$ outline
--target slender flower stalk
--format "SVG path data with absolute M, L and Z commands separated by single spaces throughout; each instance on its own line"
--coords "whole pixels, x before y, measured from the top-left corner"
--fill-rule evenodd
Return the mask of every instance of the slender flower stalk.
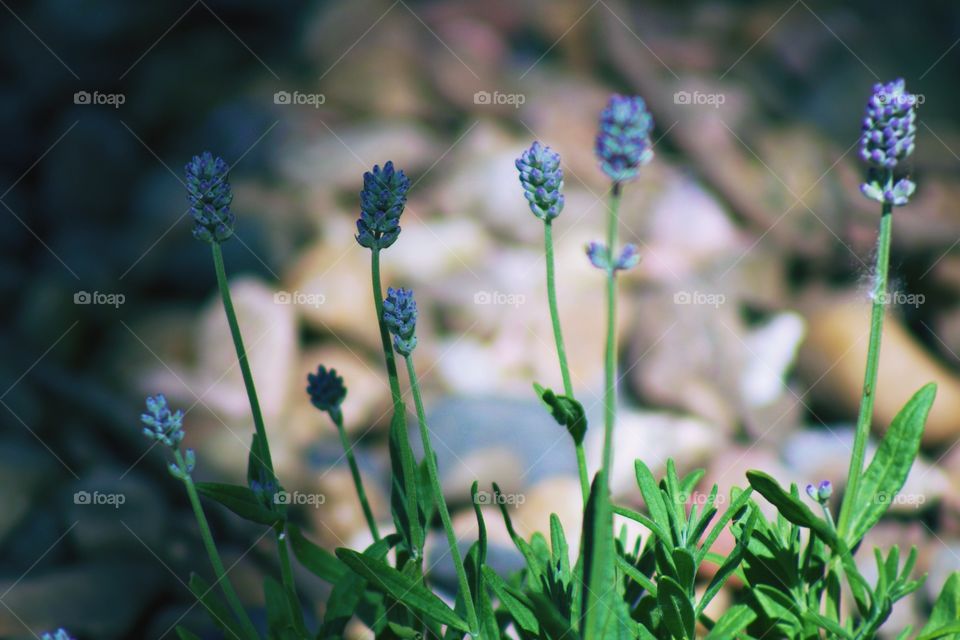
M 906 205 L 915 189 L 913 181 L 898 176 L 898 168 L 914 150 L 916 130 L 915 119 L 916 96 L 906 92 L 904 81 L 900 79 L 889 83 L 875 85 L 866 109 L 860 148 L 861 158 L 869 164 L 868 179 L 860 189 L 867 198 L 880 202 L 882 206 L 876 253 L 868 350 L 863 386 L 846 489 L 841 507 L 838 524 L 838 534 L 844 537 L 848 532 L 854 507 L 857 503 L 866 450 L 870 433 L 878 373 L 882 332 L 887 300 L 888 277 L 894 206 Z
M 276 478 L 261 408 L 229 288 L 224 264 L 221 243 L 233 236 L 235 219 L 229 208 L 233 197 L 228 177 L 229 168 L 222 158 L 215 157 L 208 151 L 195 157 L 185 167 L 189 203 L 194 222 L 193 236 L 210 244 L 218 286 L 238 360 L 263 459 L 259 461 L 270 475 L 269 480 L 275 482 Z M 278 549 L 283 586 L 292 597 L 297 596 L 285 533 L 285 521 L 273 526 Z
M 147 412 L 141 415 L 141 422 L 145 425 L 143 431 L 144 435 L 165 445 L 172 451 L 174 462 L 169 465 L 170 473 L 184 484 L 193 511 L 200 530 L 201 538 L 220 587 L 234 615 L 249 639 L 260 637 L 228 578 L 221 558 L 217 549 L 196 488 L 191 475 L 195 465 L 195 455 L 191 448 L 182 453 L 179 446 L 184 436 L 182 411 L 171 412 L 166 399 L 161 393 L 155 397 L 148 397 L 146 401 Z
M 556 292 L 553 234 L 552 222 L 561 212 L 564 206 L 563 185 L 563 173 L 559 154 L 536 140 L 515 162 L 524 192 L 532 213 L 544 222 L 544 243 L 546 264 L 547 296 L 556 348 L 565 396 L 574 400 L 574 392 L 569 369 L 558 308 Z M 582 439 L 574 439 L 583 500 L 585 504 L 589 496 L 589 481 Z
M 342 378 L 337 373 L 335 369 L 327 369 L 321 365 L 315 373 L 308 374 L 308 382 L 307 391 L 313 405 L 318 409 L 327 413 L 336 426 L 351 472 L 353 480 L 368 526 L 375 541 L 381 539 L 375 519 L 366 494 L 359 469 L 353 451 L 353 447 L 348 437 L 344 426 L 342 409 L 341 405 L 346 396 L 347 391 Z
M 460 593 L 466 612 L 467 621 L 473 637 L 478 637 L 479 625 L 463 561 L 457 545 L 457 541 L 448 508 L 444 499 L 434 452 L 432 446 L 417 375 L 413 363 L 412 354 L 417 345 L 416 331 L 417 307 L 412 291 L 404 289 L 390 289 L 383 304 L 384 312 L 384 320 L 394 338 L 394 349 L 404 358 L 414 400 L 429 478 L 448 543 L 450 553 L 454 563 Z
M 616 276 L 618 271 L 630 268 L 636 264 L 638 259 L 636 248 L 628 244 L 616 260 L 620 202 L 623 183 L 638 176 L 640 166 L 650 161 L 653 155 L 650 137 L 653 121 L 642 98 L 613 95 L 601 114 L 599 130 L 596 140 L 595 151 L 604 172 L 612 181 L 608 211 L 606 247 L 592 243 L 586 251 L 593 265 L 604 269 L 607 275 L 607 332 L 605 349 L 604 436 L 602 472 L 609 489 L 609 475 L 612 464 L 612 438 L 616 415 L 617 392 L 616 289 Z

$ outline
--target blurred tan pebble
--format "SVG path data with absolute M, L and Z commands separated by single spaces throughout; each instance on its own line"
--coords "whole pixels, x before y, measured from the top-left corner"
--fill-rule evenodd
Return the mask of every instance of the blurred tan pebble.
M 937 396 L 929 415 L 923 437 L 923 444 L 927 446 L 950 445 L 960 434 L 960 379 L 930 355 L 906 329 L 896 315 L 889 314 L 884 325 L 877 387 L 874 391 L 874 428 L 883 432 L 909 398 L 927 382 L 937 382 Z M 870 307 L 869 300 L 847 299 L 812 306 L 808 312 L 809 339 L 801 352 L 801 365 L 807 379 L 817 382 L 811 391 L 820 401 L 837 403 L 840 409 L 853 416 L 858 412 L 868 346 Z
M 566 538 L 572 561 L 575 561 L 579 548 L 582 512 L 582 494 L 578 478 L 571 476 L 553 476 L 545 479 L 534 486 L 514 495 L 506 494 L 504 499 L 515 502 L 515 506 L 508 503 L 508 509 L 515 528 L 524 539 L 529 539 L 535 532 L 539 532 L 550 540 L 550 516 L 555 513 L 560 521 Z

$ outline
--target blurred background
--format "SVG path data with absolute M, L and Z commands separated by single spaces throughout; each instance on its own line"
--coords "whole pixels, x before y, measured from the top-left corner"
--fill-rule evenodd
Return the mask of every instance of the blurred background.
M 636 505 L 631 460 L 642 457 L 658 474 L 672 455 L 682 469 L 707 468 L 703 489 L 743 485 L 745 469 L 762 468 L 786 483 L 845 477 L 867 343 L 870 275 L 879 211 L 859 194 L 858 135 L 872 83 L 901 76 L 920 98 L 918 143 L 911 171 L 920 188 L 912 204 L 895 212 L 891 305 L 885 335 L 875 425 L 881 431 L 908 396 L 930 379 L 941 385 L 920 460 L 868 545 L 917 544 L 927 585 L 896 610 L 889 631 L 920 623 L 949 571 L 960 568 L 960 276 L 960 129 L 955 78 L 960 70 L 960 8 L 952 2 L 703 1 L 334 0 L 329 2 L 0 0 L 0 245 L 2 313 L 0 388 L 0 638 L 29 638 L 63 625 L 81 639 L 170 638 L 178 621 L 208 638 L 216 637 L 185 584 L 191 569 L 210 574 L 182 486 L 167 474 L 161 448 L 150 451 L 137 423 L 145 394 L 163 393 L 186 412 L 187 445 L 198 450 L 197 478 L 242 483 L 252 426 L 207 247 L 191 238 L 181 169 L 193 154 L 209 148 L 231 164 L 238 234 L 223 249 L 279 472 L 286 488 L 319 498 L 294 510 L 309 536 L 328 547 L 366 544 L 365 527 L 332 424 L 306 402 L 305 374 L 321 363 L 337 368 L 350 388 L 344 411 L 378 519 L 389 522 L 385 430 L 389 400 L 369 286 L 368 253 L 352 240 L 363 171 L 392 158 L 414 181 L 399 242 L 384 254 L 385 283 L 416 288 L 421 312 L 417 358 L 445 486 L 460 535 L 472 539 L 469 482 L 497 480 L 514 498 L 513 519 L 528 537 L 557 512 L 575 541 L 581 504 L 572 445 L 535 399 L 530 383 L 560 386 L 545 296 L 541 222 L 529 214 L 512 161 L 535 138 L 564 156 L 566 208 L 556 224 L 560 308 L 578 396 L 596 419 L 602 388 L 602 277 L 584 258 L 582 245 L 603 235 L 607 185 L 591 154 L 596 118 L 611 91 L 644 96 L 655 118 L 656 158 L 625 191 L 622 239 L 641 246 L 642 264 L 623 278 L 620 314 L 622 397 L 613 481 L 617 500 Z M 210 505 L 213 530 L 242 597 L 262 617 L 261 575 L 277 570 L 265 531 Z M 520 566 L 498 515 L 488 506 L 494 562 L 505 571 Z M 298 578 L 314 615 L 321 616 L 326 585 L 303 571 Z M 432 548 L 438 582 L 451 580 L 441 545 Z M 588 454 L 595 469 L 599 429 L 588 433 Z

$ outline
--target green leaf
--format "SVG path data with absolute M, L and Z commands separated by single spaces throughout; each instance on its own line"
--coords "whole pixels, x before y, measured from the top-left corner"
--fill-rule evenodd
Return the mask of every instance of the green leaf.
M 618 566 L 628 577 L 636 582 L 650 594 L 656 597 L 657 591 L 655 583 L 649 578 L 632 565 L 624 558 L 618 554 L 617 559 Z
M 829 545 L 834 548 L 838 547 L 836 536 L 827 523 L 818 517 L 797 497 L 783 490 L 774 478 L 765 473 L 755 470 L 751 470 L 746 473 L 750 485 L 776 507 L 781 516 L 793 524 L 810 529 Z
M 936 396 L 936 384 L 929 383 L 916 392 L 894 418 L 861 480 L 857 496 L 849 496 L 854 500 L 852 517 L 845 540 L 851 548 L 875 525 L 889 508 L 892 501 L 903 487 L 918 452 L 927 416 Z
M 761 584 L 754 587 L 752 594 L 757 600 L 768 617 L 775 621 L 780 629 L 792 637 L 791 631 L 800 627 L 797 604 L 785 594 L 767 584 Z
M 735 605 L 726 611 L 717 621 L 704 640 L 734 640 L 749 625 L 755 620 L 756 615 L 747 605 Z
M 950 638 L 950 640 L 956 640 L 957 637 L 960 637 L 960 620 L 947 624 L 934 630 L 919 635 L 915 640 L 935 640 L 941 638 Z
M 720 566 L 708 585 L 697 606 L 696 613 L 701 614 L 709 603 L 716 595 L 730 576 L 737 570 L 742 562 L 752 536 L 754 527 L 759 516 L 759 511 L 751 511 L 743 527 L 742 532 L 738 537 L 737 543 L 733 551 Z
M 247 520 L 260 524 L 271 526 L 284 519 L 282 514 L 271 510 L 260 501 L 252 490 L 244 486 L 221 483 L 205 482 L 199 482 L 194 485 L 200 494 L 216 501 L 237 515 Z
M 284 587 L 269 575 L 264 581 L 264 590 L 268 627 L 270 631 L 270 638 L 295 640 L 298 636 L 294 619 L 293 603 L 291 603 Z M 298 603 L 296 611 L 300 611 Z
M 535 592 L 530 594 L 530 598 L 538 619 L 546 638 L 550 640 L 575 640 L 578 636 L 547 596 L 542 593 Z
M 540 627 L 537 617 L 533 611 L 533 606 L 523 594 L 517 593 L 494 571 L 488 566 L 483 566 L 482 570 L 486 583 L 490 586 L 500 603 L 509 613 L 518 627 L 528 633 L 539 636 L 540 632 Z
M 275 480 L 275 476 L 266 465 L 266 461 L 268 457 L 264 444 L 256 432 L 253 435 L 248 457 L 247 478 L 248 486 L 254 482 L 267 483 Z
M 663 622 L 673 638 L 689 639 L 694 637 L 695 623 L 695 613 L 687 593 L 681 585 L 668 576 L 661 576 L 658 582 L 657 601 L 663 617 Z
M 663 543 L 671 547 L 673 543 L 668 534 L 671 529 L 670 520 L 662 494 L 654 477 L 650 470 L 641 460 L 637 459 L 635 463 L 635 474 L 639 488 L 651 518 L 658 526 L 661 533 L 657 535 L 662 539 Z
M 392 415 L 389 433 L 389 448 L 392 471 L 392 480 L 391 506 L 396 529 L 402 536 L 410 553 L 418 558 L 422 555 L 424 540 L 423 525 L 420 514 L 417 464 L 411 449 L 407 427 L 405 407 L 401 402 Z
M 954 572 L 947 579 L 935 603 L 928 622 L 921 630 L 917 640 L 931 640 L 935 638 L 943 637 L 949 633 L 956 633 L 960 636 L 960 629 L 942 634 L 943 629 L 950 625 L 955 625 L 960 619 L 960 572 Z
M 190 590 L 207 611 L 214 623 L 226 636 L 230 640 L 242 639 L 246 637 L 242 628 L 234 618 L 232 613 L 213 591 L 213 587 L 198 575 L 194 573 L 190 577 L 188 584 Z
M 587 422 L 584 409 L 578 401 L 568 396 L 557 394 L 550 389 L 546 389 L 534 382 L 534 387 L 537 394 L 546 406 L 557 423 L 565 427 L 577 445 L 582 444 L 587 428 Z
M 180 640 L 201 640 L 198 636 L 183 627 L 178 625 L 175 630 L 179 639 Z
M 583 581 L 582 598 L 582 610 L 580 630 L 583 640 L 607 640 L 618 626 L 616 607 L 622 600 L 617 590 L 610 586 L 615 584 L 616 576 L 615 564 L 616 554 L 613 533 L 613 514 L 603 472 L 595 476 L 584 514 L 582 529 Z
M 302 565 L 314 574 L 329 583 L 336 584 L 348 573 L 346 566 L 330 552 L 307 539 L 296 525 L 288 524 L 287 533 L 290 539 L 291 548 L 295 556 Z
M 463 632 L 468 631 L 467 623 L 421 583 L 395 569 L 384 562 L 367 556 L 352 550 L 342 548 L 337 550 L 337 557 L 359 575 L 365 579 L 371 587 L 378 589 L 416 612 Z
M 825 629 L 837 637 L 851 640 L 854 636 L 837 622 L 826 617 L 814 611 L 808 609 L 803 612 L 803 619 L 807 621 L 815 624 L 821 628 Z
M 613 509 L 615 513 L 635 521 L 647 528 L 657 538 L 667 543 L 670 541 L 669 536 L 665 530 L 656 522 L 649 517 L 641 513 L 625 507 L 614 505 Z

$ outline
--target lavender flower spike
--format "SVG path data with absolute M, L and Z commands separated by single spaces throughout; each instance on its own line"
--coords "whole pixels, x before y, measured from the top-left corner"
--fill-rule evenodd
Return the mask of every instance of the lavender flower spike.
M 524 194 L 534 215 L 545 221 L 549 221 L 558 216 L 564 207 L 564 197 L 561 191 L 563 184 L 563 172 L 561 167 L 559 154 L 536 140 L 515 162 L 520 175 L 520 182 L 524 189 Z
M 397 352 L 406 357 L 410 355 L 417 345 L 417 339 L 415 333 L 417 314 L 417 309 L 412 290 L 402 288 L 398 289 L 389 288 L 387 297 L 383 304 L 383 317 L 389 331 L 394 337 L 394 346 Z
M 144 435 L 151 439 L 157 440 L 172 448 L 177 449 L 184 436 L 183 423 L 183 411 L 171 412 L 166 399 L 162 393 L 154 397 L 147 397 L 146 401 L 147 413 L 141 414 L 141 421 L 145 426 L 143 430 Z
M 208 150 L 195 157 L 185 166 L 186 183 L 190 208 L 194 223 L 193 234 L 195 238 L 211 243 L 220 243 L 230 238 L 234 233 L 235 217 L 230 209 L 233 197 L 230 185 L 227 178 L 229 167 L 222 158 L 213 156 Z
M 906 205 L 915 189 L 914 183 L 906 178 L 896 179 L 894 172 L 914 150 L 916 134 L 916 108 L 918 97 L 907 92 L 902 78 L 885 84 L 876 84 L 867 105 L 860 145 L 860 157 L 871 166 L 868 181 L 861 186 L 862 193 L 867 197 L 876 201 L 894 206 Z
M 595 152 L 601 163 L 602 170 L 616 183 L 627 181 L 636 177 L 640 166 L 650 161 L 653 157 L 652 144 L 650 137 L 654 122 L 642 98 L 613 95 L 600 116 L 599 131 L 596 139 Z
M 410 187 L 410 181 L 402 170 L 395 169 L 392 161 L 388 161 L 382 167 L 375 165 L 371 171 L 364 174 L 364 186 L 360 193 L 361 211 L 357 224 L 356 240 L 363 247 L 379 250 L 392 246 L 400 232 L 399 220 L 407 200 L 407 193 Z

